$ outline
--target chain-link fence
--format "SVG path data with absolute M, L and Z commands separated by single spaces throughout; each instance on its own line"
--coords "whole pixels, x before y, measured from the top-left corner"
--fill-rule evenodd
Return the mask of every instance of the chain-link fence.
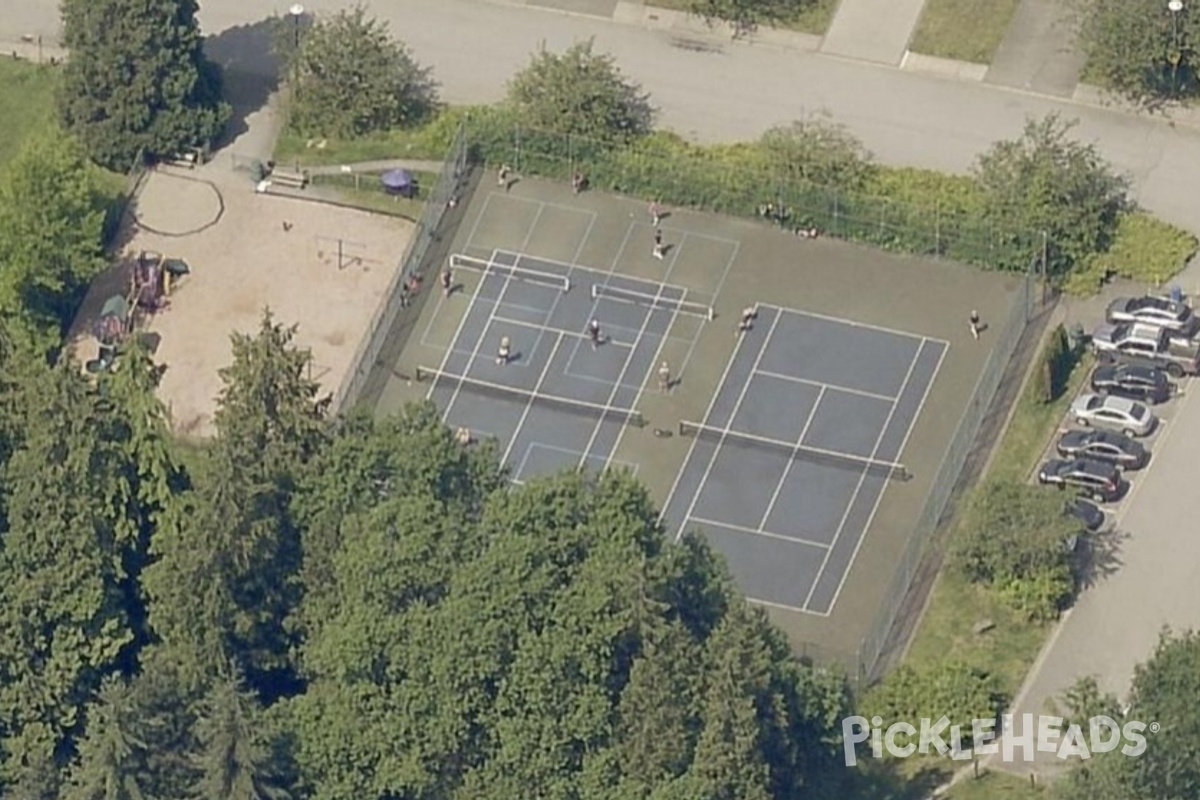
M 406 294 L 404 289 L 413 278 L 420 279 L 431 247 L 438 238 L 446 212 L 456 205 L 467 171 L 468 143 L 465 125 L 460 125 L 436 181 L 429 193 L 413 234 L 390 283 L 383 295 L 365 335 L 361 340 L 347 372 L 333 400 L 333 412 L 340 413 L 348 411 L 356 405 L 400 310 L 404 307 Z
M 1033 314 L 1035 298 L 1035 278 L 1031 271 L 1021 282 L 1008 317 L 996 331 L 996 343 L 976 383 L 975 389 L 954 433 L 908 544 L 900 559 L 892 582 L 880 605 L 876 618 L 862 641 L 858 657 L 856 684 L 865 685 L 877 678 L 888 639 L 920 564 L 925 547 L 931 539 L 947 510 L 955 487 L 1012 357 Z
M 746 217 L 765 216 L 793 229 L 817 228 L 826 235 L 869 244 L 883 249 L 923 256 L 942 257 L 991 269 L 1018 271 L 1024 269 L 1038 244 L 1037 237 L 999 226 L 961 198 L 940 199 L 925 203 L 818 185 L 789 172 L 789 168 L 758 145 L 742 145 L 717 149 L 696 147 L 659 133 L 630 144 L 619 144 L 531 129 L 491 115 L 472 124 L 472 149 L 480 160 L 493 165 L 504 163 L 523 174 L 566 180 L 580 173 L 592 187 L 659 200 L 663 203 Z
M 150 172 L 150 167 L 145 151 L 141 149 L 127 173 L 120 193 L 106 212 L 103 230 L 104 247 L 113 247 L 118 241 L 126 215 L 133 200 L 137 197 Z

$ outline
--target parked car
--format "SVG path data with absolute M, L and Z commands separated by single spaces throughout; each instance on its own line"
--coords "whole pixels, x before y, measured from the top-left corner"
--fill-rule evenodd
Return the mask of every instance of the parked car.
M 1119 396 L 1152 404 L 1163 403 L 1171 397 L 1175 388 L 1164 371 L 1151 367 L 1132 364 L 1111 364 L 1097 366 L 1091 375 L 1091 388 L 1095 392 Z
M 1134 439 L 1114 431 L 1090 429 L 1091 430 L 1069 430 L 1061 436 L 1056 445 L 1057 453 L 1066 459 L 1083 458 L 1110 463 L 1124 470 L 1136 470 L 1144 467 L 1149 458 L 1149 452 L 1146 447 Z
M 1071 414 L 1075 422 L 1083 426 L 1101 427 L 1122 432 L 1129 436 L 1146 436 L 1154 430 L 1157 420 L 1145 405 L 1127 398 L 1101 394 L 1087 393 L 1081 395 L 1072 403 Z
M 1096 505 L 1082 498 L 1074 498 L 1066 502 L 1063 513 L 1078 520 L 1087 532 L 1095 532 L 1103 526 L 1106 518 L 1105 513 Z
M 1044 463 L 1038 473 L 1038 481 L 1043 484 L 1056 486 L 1061 489 L 1073 488 L 1098 502 L 1111 502 L 1119 499 L 1126 485 L 1116 467 L 1108 463 L 1083 459 L 1054 459 Z
M 1138 323 L 1105 324 L 1097 327 L 1091 334 L 1092 348 L 1102 363 L 1133 364 L 1161 369 L 1176 378 L 1186 375 L 1195 375 L 1200 369 L 1200 346 L 1195 341 L 1171 336 L 1168 331 L 1154 326 Z
M 1188 338 L 1195 336 L 1200 327 L 1200 319 L 1188 305 L 1165 297 L 1146 296 L 1118 298 L 1108 306 L 1106 316 L 1108 321 L 1114 323 L 1144 323 L 1168 330 L 1175 334 Z

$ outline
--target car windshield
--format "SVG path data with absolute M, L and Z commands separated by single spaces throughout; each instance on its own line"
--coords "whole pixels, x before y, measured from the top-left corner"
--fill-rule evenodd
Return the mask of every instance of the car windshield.
M 1089 400 L 1086 406 L 1088 410 L 1094 410 L 1100 408 L 1104 405 L 1106 398 L 1102 395 L 1093 395 Z
M 1136 418 L 1143 418 L 1147 412 L 1145 407 L 1138 403 L 1133 403 L 1130 408 L 1130 415 Z

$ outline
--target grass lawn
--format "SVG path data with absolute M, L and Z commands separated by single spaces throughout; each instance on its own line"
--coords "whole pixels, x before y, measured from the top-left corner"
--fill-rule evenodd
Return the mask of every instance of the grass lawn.
M 910 44 L 910 49 L 914 52 L 927 55 L 984 64 L 990 63 L 1007 30 L 1020 0 L 928 0 Z
M 794 20 L 781 24 L 779 28 L 815 35 L 824 35 L 828 28 L 837 8 L 838 0 L 815 0 L 812 4 L 798 15 Z M 687 11 L 692 4 L 691 0 L 647 0 L 645 5 L 675 10 Z
M 429 194 L 438 179 L 438 174 L 416 171 L 412 173 L 418 187 L 417 196 L 410 199 L 386 194 L 379 185 L 379 175 L 364 173 L 357 175 L 313 175 L 313 187 L 325 187 L 332 190 L 338 200 L 352 206 L 371 211 L 417 220 L 421 214 Z
M 445 159 L 447 147 L 445 142 L 431 140 L 429 125 L 415 128 L 397 129 L 382 135 L 353 140 L 329 140 L 325 148 L 308 147 L 306 138 L 290 133 L 284 133 L 279 136 L 274 152 L 274 161 L 289 168 L 297 164 L 301 166 L 325 166 L 392 159 L 439 160 Z
M 17 153 L 27 138 L 36 131 L 54 122 L 54 93 L 57 80 L 53 68 L 0 57 L 0 167 L 8 163 Z

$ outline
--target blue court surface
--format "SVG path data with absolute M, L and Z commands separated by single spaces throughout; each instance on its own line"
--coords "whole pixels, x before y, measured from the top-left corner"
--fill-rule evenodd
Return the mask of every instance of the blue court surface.
M 476 439 L 495 438 L 516 483 L 571 467 L 607 468 L 627 426 L 645 424 L 637 409 L 644 392 L 656 390 L 658 356 L 678 314 L 710 316 L 708 307 L 689 301 L 683 288 L 497 250 L 485 261 L 453 256 L 454 275 L 475 285 L 471 292 L 459 291 L 447 300 L 471 303 L 441 364 L 421 366 L 416 377 L 431 383 L 428 396 L 443 410 L 445 422 L 453 428 L 467 428 Z M 600 344 L 593 343 L 586 328 L 593 317 L 602 323 Z M 498 363 L 500 342 L 507 336 L 511 353 L 506 363 Z
M 732 573 L 749 598 L 762 604 L 821 615 L 829 615 L 889 483 L 910 478 L 900 463 L 907 440 L 948 347 L 943 341 L 790 310 L 761 305 L 752 329 L 743 334 L 704 420 L 681 424 L 680 432 L 693 437 L 690 452 L 664 508 L 664 519 L 675 536 L 698 530 L 726 557 Z

